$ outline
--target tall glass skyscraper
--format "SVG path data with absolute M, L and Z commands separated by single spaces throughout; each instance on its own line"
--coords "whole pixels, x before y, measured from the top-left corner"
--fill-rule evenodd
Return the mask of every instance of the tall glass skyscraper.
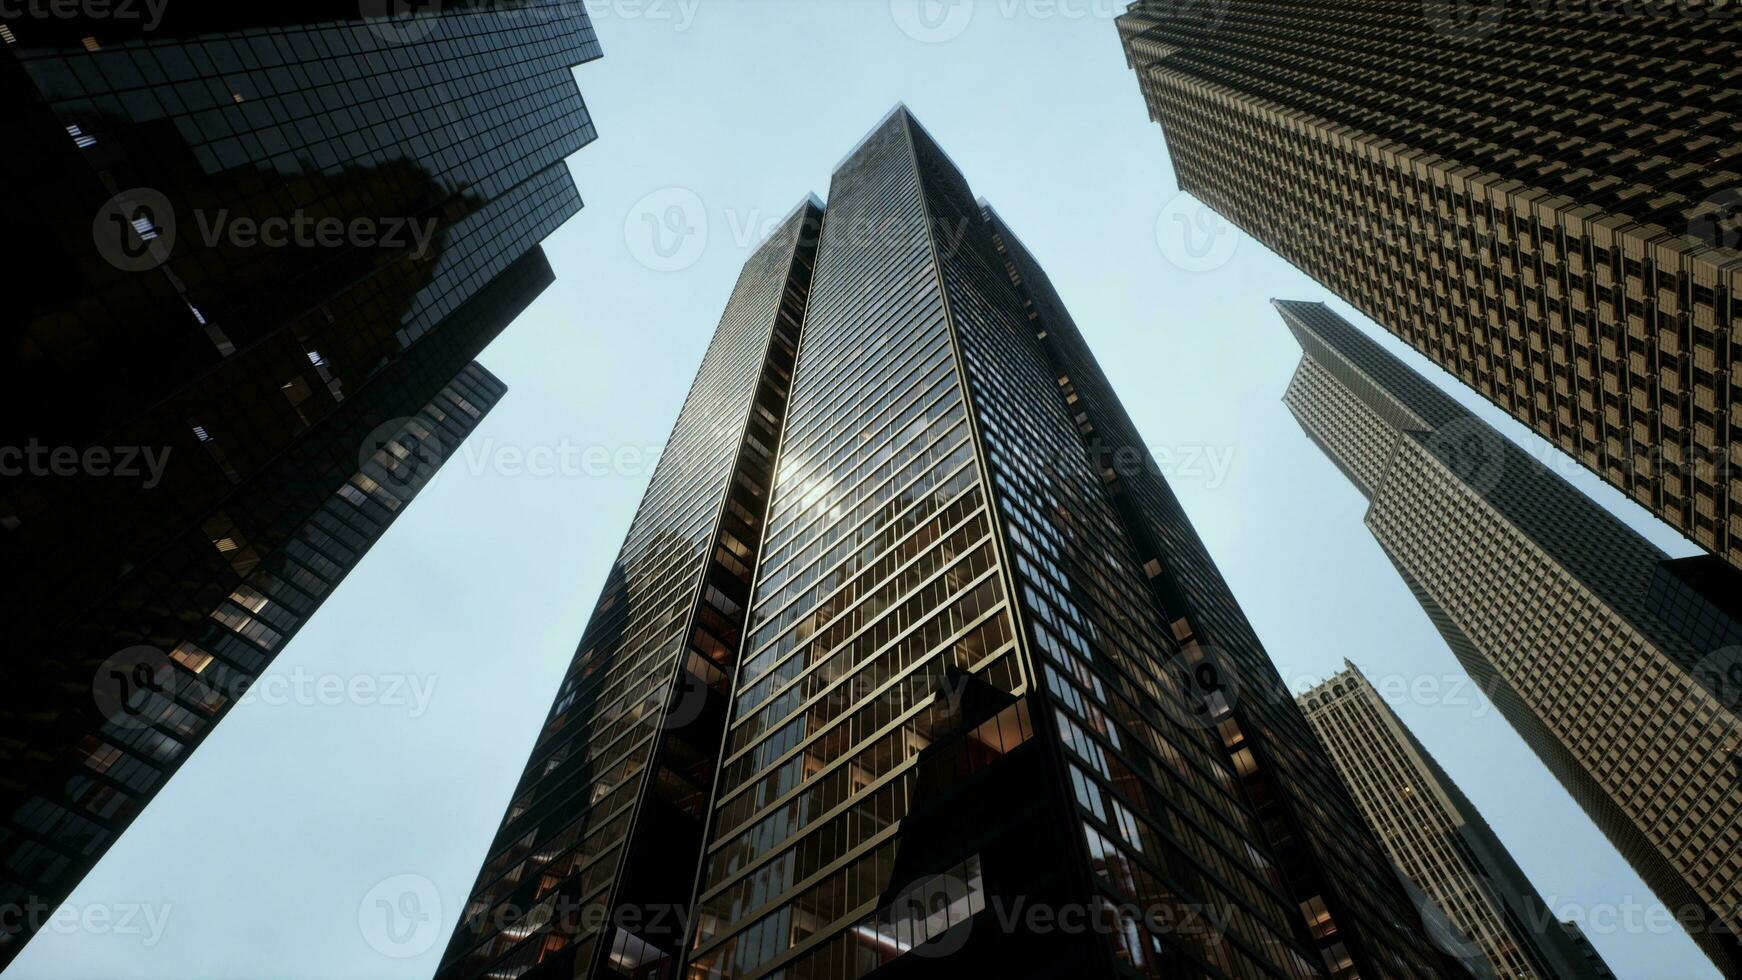
M 1214 726 L 1218 747 L 1239 776 L 1242 790 L 1256 813 L 1313 940 L 1334 976 L 1353 969 L 1364 976 L 1381 975 L 1407 965 L 1388 961 L 1389 951 L 1410 947 L 1412 923 L 1402 920 L 1393 905 L 1393 879 L 1337 775 L 1294 706 L 1291 695 L 1074 324 L 1037 264 L 988 209 L 998 246 L 1036 321 L 1074 424 L 1115 508 L 1178 648 L 1167 665 L 1189 699 L 1193 724 Z
M 827 208 L 808 204 L 754 254 L 738 284 L 447 955 L 442 976 L 896 977 L 937 973 L 1037 976 L 1431 977 L 1444 974 L 1403 889 L 1171 496 L 1038 266 L 912 116 L 898 107 L 836 169 Z M 690 859 L 694 891 L 667 886 L 677 861 Z
M 365 18 L 354 1 L 287 5 L 142 5 L 100 19 L 7 11 L 0 35 L 0 123 L 15 245 L 0 363 L 0 563 L 9 586 L 0 602 L 11 663 L 0 693 L 0 904 L 35 911 L 0 924 L 0 966 L 35 930 L 504 391 L 473 358 L 553 280 L 537 242 L 581 206 L 563 158 L 595 138 L 570 68 L 600 55 L 583 10 L 569 3 L 462 3 L 403 17 Z
M 1668 561 L 1665 554 L 1322 304 L 1278 300 L 1277 308 L 1304 351 L 1284 401 L 1305 432 L 1370 501 L 1365 523 L 1469 674 L 1707 954 L 1728 973 L 1742 973 L 1742 745 L 1742 648 L 1722 645 L 1738 625 L 1701 593 L 1724 565 Z
M 1162 124 L 1178 185 L 1715 555 L 1742 568 L 1742 366 L 1742 145 L 1735 132 L 1742 105 L 1742 26 L 1732 6 L 1718 2 L 1505 4 L 1443 0 L 1207 0 L 1136 0 L 1117 25 L 1152 119 Z

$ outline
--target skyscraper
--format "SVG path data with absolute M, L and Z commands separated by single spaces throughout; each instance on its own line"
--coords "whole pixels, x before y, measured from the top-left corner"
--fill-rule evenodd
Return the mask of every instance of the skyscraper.
M 1576 948 L 1584 958 L 1592 974 L 1599 980 L 1613 980 L 1614 974 L 1595 949 L 1579 925 L 1571 920 L 1560 923 Z
M 9 584 L 0 606 L 13 659 L 0 701 L 0 903 L 39 912 L 3 923 L 2 964 L 76 883 L 503 392 L 473 358 L 553 280 L 538 241 L 581 205 L 563 159 L 594 136 L 569 68 L 599 54 L 584 14 L 566 4 L 465 4 L 404 18 L 364 18 L 356 4 L 314 0 L 302 5 L 153 5 L 163 22 L 9 9 L 0 38 L 0 134 L 14 199 L 15 274 L 9 277 L 0 440 L 0 560 Z
M 681 948 L 689 898 L 758 554 L 814 259 L 821 207 L 807 200 L 761 245 L 742 271 L 544 727 L 443 960 L 440 976 L 670 976 Z
M 911 115 L 899 106 L 836 169 L 827 206 L 807 205 L 757 250 L 742 274 L 447 954 L 440 975 L 688 977 L 900 977 L 938 971 L 1022 975 L 1441 976 L 1446 966 L 1431 950 L 1393 872 L 1158 475 L 1036 264 Z M 1088 411 L 1126 426 L 1096 442 Z M 668 885 L 678 861 L 689 860 L 693 892 Z
M 1674 562 L 1534 458 L 1511 443 L 1322 304 L 1280 301 L 1275 304 L 1305 352 L 1284 401 L 1307 434 L 1371 502 L 1364 521 L 1470 675 L 1711 958 L 1729 973 L 1742 973 L 1742 945 L 1735 936 L 1742 904 L 1742 651 L 1701 646 L 1712 631 L 1685 632 L 1686 625 L 1721 623 L 1723 614 L 1687 585 L 1687 563 Z
M 1406 965 L 1389 959 L 1400 950 L 1415 948 L 1414 924 L 1399 917 L 1393 877 L 1329 760 L 1324 756 L 1264 648 L 1044 272 L 1013 234 L 988 210 L 995 237 L 1056 372 L 1055 378 L 1093 467 L 1110 496 L 1178 649 L 1167 667 L 1189 699 L 1191 723 L 1215 727 L 1217 747 L 1237 773 L 1244 796 L 1259 815 L 1264 838 L 1277 853 L 1280 870 L 1331 975 L 1374 976 L 1423 968 L 1406 952 Z
M 1438 0 L 1317 0 L 1279 5 L 1252 0 L 1139 0 L 1118 22 L 1151 117 L 1162 124 L 1179 185 L 1715 555 L 1742 566 L 1742 405 L 1731 396 L 1742 375 L 1742 147 L 1734 130 L 1742 102 L 1742 22 L 1723 4 L 1485 4 Z
M 1345 662 L 1345 668 L 1297 698 L 1310 725 L 1320 738 L 1395 866 L 1446 916 L 1445 927 L 1433 938 L 1444 948 L 1468 962 L 1476 975 L 1551 980 L 1598 977 L 1581 948 L 1549 909 L 1480 814 L 1356 666 Z

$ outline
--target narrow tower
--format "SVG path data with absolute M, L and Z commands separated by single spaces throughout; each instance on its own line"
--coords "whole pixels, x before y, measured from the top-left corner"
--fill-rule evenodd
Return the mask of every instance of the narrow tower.
M 1344 669 L 1300 696 L 1298 701 L 1395 866 L 1445 918 L 1428 915 L 1432 939 L 1467 964 L 1473 974 L 1516 980 L 1599 980 L 1588 942 L 1582 947 L 1552 913 L 1485 820 L 1357 668 L 1346 662 Z
M 1322 304 L 1280 301 L 1275 304 L 1305 353 L 1283 400 L 1305 431 L 1371 502 L 1364 521 L 1470 675 L 1710 957 L 1728 972 L 1742 974 L 1742 949 L 1736 938 L 1742 886 L 1742 647 L 1707 645 L 1735 633 L 1735 623 L 1703 596 L 1712 567 L 1667 560 L 1667 556 Z
M 438 972 L 440 977 L 674 976 L 727 709 L 742 642 L 752 574 L 763 545 L 768 494 L 788 401 L 795 353 L 808 297 L 822 208 L 807 200 L 758 249 L 743 269 L 502 823 Z

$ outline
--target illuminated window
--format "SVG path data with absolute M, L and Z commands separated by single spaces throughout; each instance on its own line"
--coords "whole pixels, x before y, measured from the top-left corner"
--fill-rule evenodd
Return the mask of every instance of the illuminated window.
M 170 654 L 172 658 L 193 673 L 199 674 L 214 660 L 213 656 L 190 643 L 182 643 Z

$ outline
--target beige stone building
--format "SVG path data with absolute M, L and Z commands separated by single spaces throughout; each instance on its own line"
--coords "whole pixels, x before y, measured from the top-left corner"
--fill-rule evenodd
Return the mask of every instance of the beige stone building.
M 1599 977 L 1603 975 L 1553 914 L 1476 809 L 1418 741 L 1358 668 L 1346 662 L 1344 669 L 1300 696 L 1297 700 L 1397 869 L 1445 917 L 1434 939 L 1478 974 L 1516 980 Z
M 1710 551 L 1742 566 L 1742 402 L 1733 397 L 1742 371 L 1742 19 L 1722 3 L 1474 3 L 1455 0 L 1317 0 L 1282 4 L 1249 0 L 1142 0 L 1119 19 L 1119 29 L 1152 118 L 1162 124 L 1178 185 Z
M 1364 521 L 1462 663 L 1537 754 L 1711 957 L 1730 975 L 1742 975 L 1742 948 L 1734 931 L 1742 926 L 1742 700 L 1731 678 L 1737 647 L 1706 648 L 1715 633 L 1694 626 L 1727 621 L 1723 608 L 1698 594 L 1705 583 L 1682 561 L 1674 561 L 1320 303 L 1276 302 L 1305 354 L 1283 400 L 1304 429 L 1371 502 Z

